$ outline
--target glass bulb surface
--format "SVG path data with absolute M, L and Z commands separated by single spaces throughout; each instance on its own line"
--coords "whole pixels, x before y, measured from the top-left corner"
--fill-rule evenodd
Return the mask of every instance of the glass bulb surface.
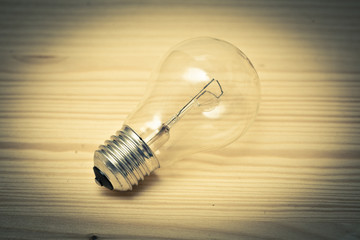
M 219 148 L 229 144 L 245 133 L 255 118 L 259 107 L 260 95 L 260 87 L 258 75 L 250 61 L 240 50 L 231 44 L 222 40 L 205 37 L 184 41 L 173 47 L 165 56 L 158 68 L 153 72 L 151 85 L 148 92 L 139 106 L 125 121 L 123 129 L 115 135 L 95 152 L 94 161 L 97 176 L 101 173 L 103 177 L 96 177 L 97 181 L 101 186 L 101 178 L 107 178 L 115 190 L 129 190 L 142 179 L 161 165 L 165 165 L 196 152 Z

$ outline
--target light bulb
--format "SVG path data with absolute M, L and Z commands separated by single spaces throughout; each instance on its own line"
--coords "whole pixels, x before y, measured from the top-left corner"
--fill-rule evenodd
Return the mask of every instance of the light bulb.
M 94 164 L 95 182 L 110 189 L 124 191 L 129 190 L 141 180 L 159 167 L 196 152 L 215 149 L 229 144 L 244 134 L 254 119 L 258 111 L 260 96 L 260 87 L 258 75 L 250 61 L 238 48 L 223 40 L 205 37 L 183 41 L 174 47 L 168 52 L 157 70 L 153 72 L 151 85 L 147 94 L 134 112 L 129 116 L 120 130 L 96 150 L 94 154 Z

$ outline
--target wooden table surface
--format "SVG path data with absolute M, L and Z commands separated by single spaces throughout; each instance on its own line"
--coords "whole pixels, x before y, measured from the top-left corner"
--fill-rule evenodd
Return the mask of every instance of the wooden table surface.
M 265 1 L 117 1 L 113 0 L 101 1 L 47 1 L 43 0 L 15 1 L 0 1 L 0 239 L 342 239 L 347 240 L 360 239 L 360 1 Z M 94 183 L 92 168 L 94 149 L 123 125 L 123 121 L 142 98 L 151 72 L 165 52 L 173 45 L 185 39 L 197 36 L 210 36 L 226 40 L 239 47 L 252 61 L 260 76 L 262 87 L 262 102 L 258 118 L 245 136 L 222 150 L 190 156 L 150 176 L 131 192 L 116 193 L 99 187 Z

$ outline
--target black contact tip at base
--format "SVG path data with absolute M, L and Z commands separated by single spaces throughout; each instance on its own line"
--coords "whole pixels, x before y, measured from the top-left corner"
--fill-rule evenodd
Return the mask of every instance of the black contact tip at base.
M 103 186 L 111 190 L 113 190 L 113 187 L 110 181 L 109 180 L 102 171 L 100 171 L 97 167 L 93 167 L 93 170 L 95 174 L 95 180 L 98 185 Z

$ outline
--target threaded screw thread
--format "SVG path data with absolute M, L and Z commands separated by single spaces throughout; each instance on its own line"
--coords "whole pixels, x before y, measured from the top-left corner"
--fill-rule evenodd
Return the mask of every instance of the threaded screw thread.
M 116 135 L 111 136 L 110 140 L 105 141 L 104 145 L 99 146 L 99 148 L 95 153 L 94 159 L 95 167 L 98 163 L 100 169 L 107 174 L 116 190 L 123 190 L 121 191 L 131 190 L 133 185 L 138 185 L 138 182 L 159 167 L 159 163 L 151 150 L 145 142 L 128 126 L 124 126 L 121 130 L 116 133 Z M 105 170 L 104 167 L 110 168 Z M 117 184 L 113 182 L 117 180 Z

